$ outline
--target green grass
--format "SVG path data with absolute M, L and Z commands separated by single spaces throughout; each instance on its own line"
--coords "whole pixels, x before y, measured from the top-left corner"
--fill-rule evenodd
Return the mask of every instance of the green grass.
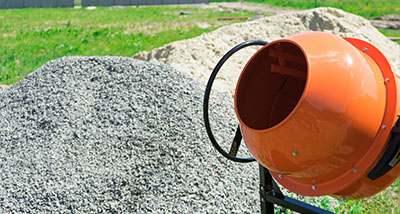
M 379 31 L 388 37 L 400 37 L 400 29 L 394 30 L 383 29 L 379 29 Z M 398 41 L 394 41 L 397 42 L 400 46 L 400 40 L 396 40 Z
M 315 204 L 319 207 L 326 210 L 336 213 L 345 214 L 400 214 L 400 179 L 399 179 L 389 187 L 383 191 L 371 197 L 363 199 L 357 200 L 349 200 L 329 199 L 329 196 L 319 197 L 304 197 L 303 201 L 307 203 Z M 286 213 L 291 214 L 296 212 L 288 210 L 282 213 Z M 290 193 L 289 197 L 294 197 L 294 193 Z M 336 203 L 332 204 L 331 201 L 336 201 Z
M 13 84 L 48 61 L 59 57 L 76 55 L 99 56 L 109 55 L 122 56 L 131 56 L 140 51 L 152 49 L 174 41 L 190 38 L 215 29 L 224 24 L 239 21 L 217 21 L 217 17 L 232 16 L 253 16 L 252 12 L 222 13 L 213 13 L 213 9 L 204 9 L 188 7 L 144 7 L 136 8 L 129 7 L 125 8 L 99 8 L 95 10 L 77 9 L 26 9 L 0 10 L 0 84 Z M 178 15 L 180 10 L 191 11 L 191 15 Z
M 345 11 L 365 17 L 365 18 L 381 16 L 383 14 L 400 14 L 400 0 L 316 0 L 318 1 L 310 0 L 243 0 L 246 2 L 251 2 L 267 4 L 273 6 L 282 7 L 286 7 L 298 9 L 309 9 L 317 7 L 332 7 L 341 9 Z M 214 1 L 225 1 L 223 0 L 211 0 Z M 231 0 L 236 1 L 238 0 Z
M 400 178 L 395 183 L 391 185 L 391 186 L 380 193 L 369 198 L 358 200 L 343 201 L 337 209 L 338 213 L 352 213 L 350 214 L 357 213 L 369 213 L 373 214 L 377 213 L 394 214 L 400 214 Z

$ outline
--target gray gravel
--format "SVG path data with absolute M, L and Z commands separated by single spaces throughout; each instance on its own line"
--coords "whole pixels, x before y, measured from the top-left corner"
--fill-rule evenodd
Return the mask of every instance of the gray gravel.
M 133 213 L 259 213 L 258 196 L 258 164 L 239 164 L 227 161 L 216 153 L 210 144 L 203 128 L 202 113 L 203 85 L 166 65 L 143 62 L 129 58 L 113 57 L 66 57 L 49 62 L 27 77 L 0 93 L 0 213 Z M 214 126 L 221 139 L 231 139 L 236 121 L 226 121 L 226 114 L 233 115 L 232 99 L 215 93 L 212 97 L 219 102 L 212 104 Z

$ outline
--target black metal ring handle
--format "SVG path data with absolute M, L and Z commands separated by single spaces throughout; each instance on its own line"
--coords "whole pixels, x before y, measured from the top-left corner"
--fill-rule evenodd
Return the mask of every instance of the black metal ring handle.
M 256 160 L 252 157 L 248 158 L 241 158 L 226 152 L 220 146 L 214 137 L 210 125 L 208 110 L 209 103 L 209 99 L 212 86 L 217 74 L 222 66 L 227 60 L 230 57 L 235 53 L 241 49 L 250 46 L 256 45 L 260 45 L 265 46 L 268 42 L 260 40 L 253 40 L 251 41 L 244 42 L 236 46 L 226 53 L 217 64 L 213 70 L 207 84 L 204 97 L 203 110 L 204 121 L 207 133 L 213 145 L 217 150 L 221 154 L 225 157 L 233 161 L 238 162 L 251 162 Z M 236 153 L 242 137 L 238 126 L 231 150 L 236 150 L 235 153 Z M 232 149 L 235 143 L 237 143 L 236 149 Z

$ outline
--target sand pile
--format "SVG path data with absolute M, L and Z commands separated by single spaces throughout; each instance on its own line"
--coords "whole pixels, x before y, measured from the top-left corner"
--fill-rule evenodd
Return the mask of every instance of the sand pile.
M 369 21 L 361 17 L 343 11 L 338 9 L 328 8 L 318 8 L 316 9 L 284 14 L 268 17 L 250 22 L 240 23 L 222 27 L 215 31 L 204 34 L 198 37 L 182 41 L 178 41 L 150 51 L 138 53 L 134 58 L 150 61 L 164 62 L 183 71 L 189 72 L 204 82 L 208 80 L 210 74 L 215 65 L 222 56 L 236 44 L 249 40 L 260 40 L 271 41 L 287 37 L 298 33 L 310 31 L 322 31 L 329 32 L 342 37 L 352 37 L 365 40 L 373 44 L 382 51 L 392 64 L 396 70 L 400 70 L 400 46 L 388 39 L 375 28 L 371 24 Z M 221 91 L 233 93 L 235 84 L 239 73 L 244 65 L 256 49 L 249 48 L 240 51 L 225 64 L 219 75 L 219 79 L 215 84 L 215 88 Z

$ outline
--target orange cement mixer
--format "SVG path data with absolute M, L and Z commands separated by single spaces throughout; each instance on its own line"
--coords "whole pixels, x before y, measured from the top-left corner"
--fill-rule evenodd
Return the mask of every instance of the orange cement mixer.
M 244 68 L 237 83 L 235 94 L 235 109 L 240 125 L 230 152 L 217 148 L 225 156 L 233 160 L 244 162 L 253 160 L 236 158 L 239 136 L 243 136 L 244 141 L 249 151 L 260 164 L 269 170 L 275 180 L 290 191 L 307 196 L 331 195 L 342 199 L 358 199 L 373 195 L 383 190 L 400 177 L 400 129 L 397 125 L 400 110 L 399 87 L 399 78 L 393 73 L 390 65 L 384 55 L 370 43 L 355 38 L 342 38 L 325 32 L 308 32 L 264 44 L 259 42 L 256 44 L 264 46 L 253 55 Z M 230 54 L 221 65 L 226 61 Z

